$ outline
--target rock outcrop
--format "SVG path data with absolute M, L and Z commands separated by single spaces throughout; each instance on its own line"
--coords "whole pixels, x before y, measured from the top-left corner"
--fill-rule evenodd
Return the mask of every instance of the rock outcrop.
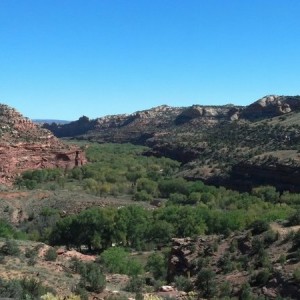
M 217 236 L 201 236 L 196 238 L 172 238 L 172 246 L 168 262 L 168 281 L 172 282 L 176 276 L 184 276 L 191 277 L 195 275 L 197 270 L 196 260 L 201 252 L 205 255 L 210 255 L 213 251 L 213 244 L 217 241 Z
M 194 105 L 186 109 L 180 114 L 176 117 L 175 122 L 176 125 L 180 125 L 190 121 L 197 118 L 202 118 L 210 120 L 231 120 L 238 119 L 238 112 L 240 111 L 241 107 L 232 107 L 227 105 L 218 107 L 216 106 L 204 106 Z
M 250 105 L 245 108 L 241 113 L 241 117 L 250 120 L 270 118 L 285 114 L 300 109 L 300 97 L 298 96 L 294 97 L 270 95 L 262 98 Z
M 18 175 L 22 172 L 29 169 L 50 168 L 58 167 L 69 168 L 85 163 L 85 159 L 83 151 L 75 146 L 66 145 L 61 142 L 48 130 L 41 128 L 30 120 L 24 117 L 14 109 L 4 105 L 0 105 L 0 133 L 1 137 L 0 148 L 0 184 L 11 184 Z

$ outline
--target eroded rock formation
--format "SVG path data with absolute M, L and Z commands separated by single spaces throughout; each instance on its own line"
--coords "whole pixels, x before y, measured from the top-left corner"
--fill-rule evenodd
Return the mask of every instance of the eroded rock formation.
M 0 134 L 1 138 L 0 143 L 0 184 L 11 184 L 18 175 L 22 172 L 29 169 L 50 168 L 58 167 L 67 168 L 71 168 L 76 165 L 80 165 L 86 162 L 83 151 L 79 149 L 75 146 L 67 145 L 61 142 L 49 131 L 40 127 L 27 118 L 25 118 L 14 109 L 6 105 L 0 105 Z

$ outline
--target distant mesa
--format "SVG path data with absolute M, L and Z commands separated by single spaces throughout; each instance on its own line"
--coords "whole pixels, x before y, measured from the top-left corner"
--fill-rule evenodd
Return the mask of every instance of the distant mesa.
M 32 122 L 36 124 L 41 124 L 41 125 L 46 123 L 50 124 L 54 123 L 59 124 L 67 124 L 71 122 L 66 120 L 49 119 L 32 119 Z

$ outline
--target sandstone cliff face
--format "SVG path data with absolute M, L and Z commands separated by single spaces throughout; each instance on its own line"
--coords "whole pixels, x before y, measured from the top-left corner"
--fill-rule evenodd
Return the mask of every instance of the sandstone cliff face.
M 190 121 L 194 119 L 200 118 L 210 120 L 234 120 L 239 118 L 238 114 L 241 108 L 242 107 L 222 106 L 218 107 L 210 106 L 204 106 L 194 105 L 186 109 L 180 114 L 176 117 L 175 122 L 176 125 L 180 125 Z
M 14 109 L 4 105 L 0 105 L 0 133 L 1 137 L 0 144 L 0 184 L 12 184 L 16 176 L 22 172 L 29 169 L 50 168 L 57 167 L 70 168 L 85 163 L 85 157 L 81 150 L 76 147 L 66 145 L 59 141 L 51 132 L 36 125 L 31 121 L 23 116 Z
M 299 110 L 300 106 L 300 97 L 298 96 L 294 97 L 282 96 L 271 95 L 262 98 L 250 105 L 245 108 L 242 112 L 241 117 L 250 120 L 265 118 L 269 118 L 281 115 L 292 112 L 292 111 Z

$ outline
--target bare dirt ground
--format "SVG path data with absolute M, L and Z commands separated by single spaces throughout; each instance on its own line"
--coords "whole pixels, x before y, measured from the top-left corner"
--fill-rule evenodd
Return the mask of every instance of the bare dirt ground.
M 277 232 L 282 236 L 288 235 L 291 232 L 296 232 L 300 230 L 300 225 L 294 226 L 285 227 L 282 225 L 275 222 L 274 222 L 270 224 L 271 229 L 276 232 Z

